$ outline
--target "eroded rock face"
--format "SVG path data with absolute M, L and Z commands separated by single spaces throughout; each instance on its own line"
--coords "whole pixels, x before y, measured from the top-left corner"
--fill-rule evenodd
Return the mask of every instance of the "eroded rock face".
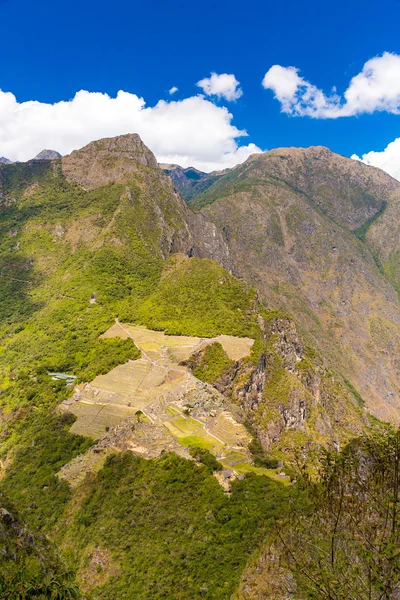
M 236 600 L 290 600 L 296 598 L 296 583 L 292 575 L 288 569 L 284 567 L 278 550 L 272 544 L 263 549 L 260 555 L 252 560 L 247 566 L 243 574 L 237 594 Z
M 43 149 L 33 160 L 53 160 L 61 158 L 61 154 L 56 151 L 47 149 Z
M 202 258 L 212 258 L 232 272 L 233 268 L 226 241 L 216 226 L 205 215 L 193 213 L 175 188 L 173 182 L 159 167 L 153 154 L 143 143 L 137 134 L 130 134 L 96 141 L 79 150 L 75 151 L 62 159 L 62 170 L 67 179 L 74 181 L 86 189 L 95 189 L 114 182 L 127 184 L 125 198 L 133 206 L 138 200 L 138 196 L 129 184 L 134 181 L 140 192 L 140 202 L 143 209 L 152 214 L 152 225 L 158 224 L 160 232 L 160 248 L 164 257 L 177 252 Z
M 319 358 L 305 346 L 304 341 L 298 332 L 294 321 L 286 317 L 277 317 L 263 323 L 264 337 L 264 349 L 256 365 L 248 360 L 237 361 L 228 372 L 215 383 L 218 390 L 238 406 L 242 420 L 251 424 L 266 452 L 283 444 L 290 444 L 299 433 L 300 437 L 294 444 L 299 448 L 307 449 L 308 445 L 318 443 L 339 450 L 343 443 L 361 433 L 367 420 L 363 410 L 340 380 L 331 375 Z M 201 351 L 197 361 L 192 361 L 192 368 L 196 367 L 201 359 Z
M 107 138 L 92 142 L 83 148 L 75 151 L 62 159 L 62 168 L 67 179 L 75 181 L 86 189 L 93 189 L 114 181 L 128 180 L 132 174 L 138 174 L 139 170 L 138 165 L 151 168 L 157 168 L 157 161 L 153 154 L 143 143 L 137 134 L 129 134 L 112 138 Z

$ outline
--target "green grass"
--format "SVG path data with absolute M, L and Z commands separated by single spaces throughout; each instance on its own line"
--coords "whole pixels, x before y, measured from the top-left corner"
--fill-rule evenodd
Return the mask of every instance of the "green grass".
M 262 467 L 258 467 L 251 464 L 252 463 L 244 462 L 243 463 L 235 464 L 233 468 L 236 472 L 240 474 L 253 473 L 259 476 L 266 476 L 272 479 L 281 483 L 286 486 L 290 485 L 290 481 L 289 477 L 278 477 L 276 469 L 269 469 Z
M 189 447 L 195 446 L 210 451 L 214 450 L 215 444 L 211 442 L 204 437 L 192 435 L 188 436 L 177 437 L 177 439 L 182 446 Z

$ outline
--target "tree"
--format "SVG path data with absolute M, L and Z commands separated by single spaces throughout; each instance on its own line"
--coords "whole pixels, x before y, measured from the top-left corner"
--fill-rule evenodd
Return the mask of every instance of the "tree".
M 299 496 L 303 493 L 303 502 L 296 501 L 287 522 L 276 533 L 286 563 L 295 576 L 300 598 L 317 598 L 321 600 L 387 600 L 396 598 L 400 590 L 400 430 L 389 429 L 382 433 L 375 433 L 370 436 L 353 442 L 340 454 L 326 454 L 318 482 L 304 476 L 299 485 Z

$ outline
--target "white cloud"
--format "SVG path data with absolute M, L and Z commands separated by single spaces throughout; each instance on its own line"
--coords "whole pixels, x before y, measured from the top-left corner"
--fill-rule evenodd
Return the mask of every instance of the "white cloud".
M 352 78 L 342 98 L 336 94 L 336 88 L 327 96 L 323 91 L 299 76 L 299 70 L 294 67 L 283 67 L 279 65 L 273 65 L 265 75 L 262 84 L 265 89 L 271 89 L 281 104 L 281 111 L 294 116 L 308 116 L 316 118 L 335 118 L 379 111 L 384 111 L 396 114 L 400 113 L 400 55 L 385 53 L 383 55 L 372 58 L 365 63 L 361 72 Z
M 229 101 L 235 100 L 241 97 L 243 93 L 242 89 L 239 87 L 240 83 L 233 74 L 218 74 L 213 72 L 209 78 L 204 78 L 197 83 L 198 87 L 202 88 L 206 95 L 214 95 L 220 98 L 224 98 Z
M 265 89 L 272 89 L 276 98 L 280 101 L 282 112 L 296 116 L 326 117 L 335 116 L 337 109 L 340 104 L 340 99 L 334 92 L 330 97 L 326 97 L 323 92 L 313 85 L 308 82 L 298 74 L 299 70 L 294 67 L 283 67 L 279 65 L 273 65 L 265 75 L 263 79 L 262 84 Z
M 391 142 L 383 151 L 371 151 L 364 154 L 360 157 L 354 154 L 351 158 L 356 160 L 360 160 L 365 163 L 379 168 L 385 171 L 400 182 L 400 137 Z
M 377 111 L 384 111 L 397 114 L 400 112 L 400 56 L 395 54 L 387 53 L 382 54 L 384 55 L 373 58 L 366 62 L 361 73 L 353 77 L 348 88 L 344 94 L 349 114 L 370 113 Z
M 174 86 L 173 87 L 169 89 L 169 94 L 172 95 L 174 94 L 179 90 L 178 87 Z
M 245 131 L 237 129 L 232 123 L 233 116 L 226 107 L 217 106 L 200 95 L 177 101 L 159 101 L 154 107 L 146 107 L 144 99 L 121 90 L 114 99 L 106 94 L 83 91 L 78 92 L 72 100 L 49 104 L 32 101 L 18 103 L 14 95 L 0 91 L 0 155 L 13 160 L 24 161 L 31 158 L 44 148 L 51 148 L 65 155 L 93 140 L 128 133 L 138 133 L 160 162 L 172 162 L 187 166 L 193 166 L 206 171 L 231 167 L 242 162 L 251 154 L 262 151 L 253 144 L 239 147 L 238 140 L 248 135 Z

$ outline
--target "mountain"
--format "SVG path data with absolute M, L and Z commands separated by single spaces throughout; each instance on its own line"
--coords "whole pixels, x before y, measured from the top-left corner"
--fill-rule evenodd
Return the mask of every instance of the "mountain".
M 0 165 L 0 494 L 31 537 L 42 540 L 52 557 L 49 574 L 74 597 L 151 599 L 167 598 L 224 600 L 246 592 L 246 577 L 258 579 L 259 560 L 294 509 L 304 523 L 322 492 L 319 476 L 326 482 L 335 456 L 346 458 L 349 447 L 373 429 L 383 450 L 388 429 L 368 412 L 396 417 L 396 359 L 394 330 L 398 308 L 394 272 L 383 259 L 383 250 L 371 233 L 396 205 L 399 184 L 384 174 L 319 148 L 279 150 L 255 157 L 218 177 L 188 205 L 137 134 L 95 141 L 63 158 Z M 388 250 L 396 245 L 396 224 L 386 220 Z M 16 585 L 25 571 L 25 551 L 16 570 Z M 0 564 L 0 584 L 9 585 L 9 572 Z M 26 543 L 36 569 L 39 550 Z M 12 553 L 14 529 L 5 531 Z M 306 586 L 298 576 L 299 598 Z M 310 535 L 319 532 L 310 524 Z
M 189 202 L 209 188 L 216 180 L 223 175 L 223 172 L 218 172 L 206 173 L 198 170 L 192 167 L 184 168 L 174 164 L 159 164 L 160 168 L 162 168 L 166 174 L 170 176 L 176 188 L 188 202 Z
M 151 598 L 164 596 L 202 597 L 207 586 L 209 596 L 222 599 L 235 590 L 241 576 L 236 564 L 244 564 L 273 518 L 265 520 L 277 498 L 284 498 L 289 477 L 253 463 L 249 442 L 252 438 L 222 395 L 208 383 L 206 368 L 200 377 L 178 362 L 207 342 L 219 358 L 212 371 L 220 377 L 241 359 L 237 349 L 245 345 L 242 383 L 264 359 L 257 294 L 222 267 L 230 265 L 225 242 L 212 223 L 191 211 L 138 136 L 124 136 L 95 142 L 63 159 L 0 166 L 0 269 L 1 375 L 0 408 L 1 473 L 0 490 L 18 509 L 33 536 L 47 534 L 59 550 L 61 564 L 70 568 L 83 593 L 106 598 L 124 597 Z M 255 497 L 245 519 L 229 494 L 239 502 L 249 494 Z M 363 430 L 355 398 L 342 394 L 355 414 L 355 430 Z M 245 480 L 243 471 L 272 475 Z M 215 543 L 203 545 L 211 532 Z M 229 357 L 223 349 L 227 343 L 233 353 Z M 175 335 L 164 340 L 162 330 Z M 344 427 L 344 442 L 352 432 Z M 220 554 L 216 573 L 215 552 Z M 163 560 L 167 548 L 171 558 Z
M 192 201 L 191 205 L 215 224 L 228 245 L 234 272 L 255 287 L 271 306 L 284 310 L 295 316 L 308 340 L 338 369 L 361 395 L 372 412 L 383 419 L 398 419 L 400 405 L 398 361 L 400 317 L 397 276 L 398 207 L 400 184 L 382 171 L 334 154 L 325 148 L 313 147 L 308 149 L 279 149 L 254 156 L 222 177 L 205 192 Z
M 249 421 L 267 451 L 278 442 L 287 429 L 288 413 L 293 433 L 305 430 L 321 394 L 327 398 L 322 419 L 324 425 L 312 427 L 306 437 L 322 436 L 327 443 L 342 444 L 364 426 L 357 398 L 347 384 L 329 392 L 328 378 L 318 360 L 310 358 L 301 334 L 291 320 L 278 314 L 263 325 L 261 300 L 251 301 L 246 285 L 225 274 L 223 268 L 235 271 L 225 234 L 202 214 L 193 213 L 175 190 L 170 178 L 159 169 L 153 155 L 136 134 L 93 142 L 59 161 L 43 161 L 4 166 L 0 173 L 0 187 L 3 196 L 1 261 L 4 293 L 0 307 L 0 315 L 11 325 L 4 337 L 17 354 L 13 361 L 55 372 L 68 372 L 88 382 L 105 368 L 104 360 L 114 366 L 114 349 L 109 347 L 109 357 L 104 356 L 103 343 L 96 338 L 117 314 L 120 319 L 138 322 L 152 329 L 165 329 L 174 334 L 214 337 L 220 334 L 260 336 L 265 340 L 254 355 L 252 364 L 222 375 L 229 378 L 224 386 L 213 380 L 222 393 L 237 398 L 240 418 Z M 265 403 L 264 394 L 275 395 L 268 382 L 279 374 L 287 389 L 285 396 L 273 402 L 275 417 L 265 424 L 272 407 Z M 76 319 L 83 319 L 80 336 L 62 341 L 58 338 L 60 322 L 67 331 L 73 330 Z M 342 428 L 336 428 L 333 417 L 336 404 L 345 405 Z M 244 389 L 256 376 L 259 385 L 254 395 Z M 188 262 L 180 260 L 173 264 L 167 261 L 176 253 L 190 258 Z M 272 371 L 265 366 L 265 351 L 277 365 Z M 12 329 L 24 322 L 31 324 L 15 336 Z M 275 336 L 282 340 L 279 345 L 262 346 Z M 39 337 L 35 344 L 28 343 L 34 329 Z M 17 349 L 26 346 L 22 363 Z M 285 348 L 284 337 L 292 340 L 291 349 Z M 219 269 L 204 259 L 213 259 L 220 265 Z M 90 357 L 81 353 L 90 346 Z M 87 313 L 88 302 L 93 300 L 91 311 Z M 8 365 L 7 353 L 4 357 L 4 368 Z M 239 316 L 249 314 L 244 321 Z
M 11 161 L 8 159 L 4 157 L 0 157 L 0 163 L 3 164 L 11 164 Z
M 53 159 L 61 158 L 61 154 L 53 150 L 44 149 L 38 154 L 37 154 L 33 160 L 55 160 Z

